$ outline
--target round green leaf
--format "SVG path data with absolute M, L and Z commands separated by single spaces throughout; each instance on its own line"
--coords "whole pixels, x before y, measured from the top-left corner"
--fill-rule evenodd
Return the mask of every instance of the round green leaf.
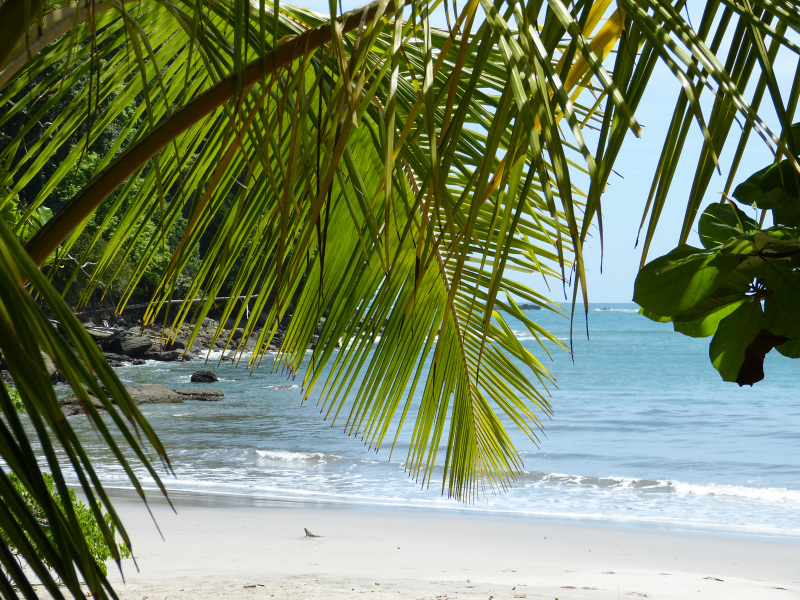
M 665 255 L 645 265 L 636 278 L 633 300 L 645 310 L 654 314 L 673 317 L 692 310 L 701 302 L 713 294 L 719 285 L 740 262 L 740 256 L 705 252 L 692 246 L 682 245 Z
M 716 333 L 719 323 L 738 308 L 746 299 L 744 294 L 725 294 L 727 295 L 709 298 L 699 304 L 689 319 L 685 314 L 674 319 L 674 330 L 690 337 L 707 337 Z
M 755 221 L 731 204 L 724 204 L 714 203 L 705 209 L 699 220 L 698 231 L 701 242 L 706 249 L 712 248 L 725 243 L 731 238 L 746 234 L 758 228 Z
M 770 330 L 775 333 L 786 337 L 790 340 L 776 347 L 781 354 L 790 358 L 800 358 L 800 301 L 800 275 L 796 271 L 773 269 L 766 279 L 770 294 L 766 297 L 764 305 L 765 319 Z
M 715 334 L 710 345 L 710 357 L 713 365 L 725 381 L 736 382 L 744 362 L 746 349 L 756 338 L 761 330 L 765 328 L 766 324 L 760 302 L 753 299 L 743 303 L 719 323 Z

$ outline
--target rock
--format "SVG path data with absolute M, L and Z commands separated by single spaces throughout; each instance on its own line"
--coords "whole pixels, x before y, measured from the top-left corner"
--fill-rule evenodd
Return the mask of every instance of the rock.
M 145 385 L 127 386 L 127 390 L 136 404 L 180 403 L 184 400 L 182 396 L 162 385 L 154 384 L 143 384 Z
M 232 341 L 237 341 L 241 339 L 243 337 L 244 333 L 244 329 L 240 327 L 231 332 L 230 339 Z
M 152 350 L 147 351 L 139 357 L 144 360 L 153 360 L 165 362 L 170 361 L 183 361 L 183 353 L 177 350 L 165 351 L 161 352 Z
M 207 383 L 219 381 L 217 377 L 213 372 L 205 370 L 200 370 L 193 373 L 191 377 L 191 382 L 196 383 Z
M 184 341 L 176 340 L 170 343 L 164 345 L 164 351 L 182 350 L 186 350 L 186 345 Z
M 129 332 L 121 332 L 120 335 L 114 336 L 107 341 L 103 346 L 106 351 L 131 357 L 138 357 L 151 348 L 152 344 L 151 338 L 146 336 L 132 334 Z
M 58 368 L 53 360 L 46 354 L 40 350 L 40 354 L 44 363 L 45 369 L 49 378 L 52 383 L 58 383 L 59 377 Z
M 129 386 L 126 388 L 132 398 L 136 404 L 178 403 L 183 403 L 183 398 L 184 397 L 161 385 L 149 384 L 145 385 Z M 58 401 L 66 417 L 84 412 L 84 408 L 75 394 L 71 394 Z M 104 408 L 97 397 L 89 396 L 96 409 L 103 410 Z
M 83 405 L 81 404 L 76 395 L 71 394 L 59 400 L 59 402 L 62 411 L 65 416 L 70 416 L 85 412 Z M 103 410 L 104 408 L 98 399 L 93 396 L 88 396 L 94 405 L 99 410 Z
M 103 352 L 104 355 L 109 364 L 113 367 L 118 367 L 127 365 L 132 363 L 131 357 L 119 354 L 108 352 Z
M 147 361 L 143 359 L 139 358 L 135 358 L 132 362 L 133 365 L 142 365 L 146 364 Z
M 224 394 L 218 390 L 208 389 L 195 389 L 173 390 L 169 389 L 164 386 L 155 384 L 146 384 L 125 387 L 136 405 L 148 404 L 181 403 L 188 401 L 202 401 L 211 402 L 224 400 Z M 72 394 L 59 400 L 64 416 L 70 416 L 84 412 L 84 408 L 78 399 L 76 395 Z M 99 410 L 105 410 L 98 398 L 90 396 L 93 405 Z
M 528 304 L 522 304 L 518 305 L 519 309 L 524 311 L 525 310 L 541 310 L 541 306 L 536 304 L 526 303 Z
M 95 328 L 86 328 L 87 332 L 94 341 L 94 342 L 102 347 L 104 345 L 120 331 L 109 329 L 99 328 L 93 327 Z
M 180 395 L 184 400 L 191 401 L 189 400 L 198 401 L 221 401 L 225 399 L 224 395 L 221 391 L 207 388 L 200 389 L 194 389 L 174 390 L 176 394 Z

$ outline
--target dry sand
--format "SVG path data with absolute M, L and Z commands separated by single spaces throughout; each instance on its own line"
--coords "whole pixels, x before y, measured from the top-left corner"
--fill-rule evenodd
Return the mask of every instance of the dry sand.
M 115 504 L 131 534 L 139 569 L 138 574 L 131 560 L 124 561 L 125 584 L 112 566 L 110 576 L 122 600 L 346 598 L 391 599 L 570 599 L 611 600 L 642 598 L 662 599 L 789 600 L 800 598 L 800 540 L 771 541 L 642 530 L 611 525 L 550 522 L 531 519 L 489 516 L 475 511 L 418 511 L 410 509 L 257 502 L 233 498 L 175 493 L 172 497 L 179 514 L 172 514 L 161 500 L 151 504 L 165 540 L 161 539 L 144 507 L 125 494 L 116 494 Z M 319 536 L 307 538 L 304 528 Z

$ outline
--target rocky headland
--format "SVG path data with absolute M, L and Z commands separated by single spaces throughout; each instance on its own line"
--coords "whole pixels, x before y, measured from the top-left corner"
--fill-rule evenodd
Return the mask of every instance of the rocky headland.
M 224 394 L 219 390 L 204 388 L 199 388 L 172 390 L 162 385 L 153 384 L 127 386 L 126 388 L 131 397 L 137 405 L 148 404 L 165 404 L 182 403 L 186 401 L 199 401 L 212 402 L 224 400 Z M 69 416 L 83 412 L 85 408 L 75 394 L 70 394 L 59 401 L 65 416 Z M 99 399 L 90 395 L 90 399 L 95 407 L 100 410 L 104 409 Z

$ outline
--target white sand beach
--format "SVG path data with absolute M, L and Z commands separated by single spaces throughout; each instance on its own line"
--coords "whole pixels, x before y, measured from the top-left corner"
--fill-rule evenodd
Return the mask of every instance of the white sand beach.
M 798 540 L 754 541 L 744 537 L 686 534 L 613 525 L 542 521 L 532 518 L 491 516 L 475 511 L 439 511 L 298 503 L 268 503 L 223 496 L 172 494 L 178 512 L 174 515 L 161 499 L 152 499 L 151 506 L 164 536 L 162 540 L 144 506 L 128 494 L 116 492 L 115 503 L 132 537 L 139 573 L 131 560 L 124 561 L 125 584 L 112 564 L 109 574 L 122 600 L 156 600 L 238 598 L 261 598 L 480 599 L 603 600 L 642 598 L 673 600 L 692 598 L 728 600 L 787 600 L 800 597 L 800 544 Z M 306 537 L 305 529 L 320 537 Z

